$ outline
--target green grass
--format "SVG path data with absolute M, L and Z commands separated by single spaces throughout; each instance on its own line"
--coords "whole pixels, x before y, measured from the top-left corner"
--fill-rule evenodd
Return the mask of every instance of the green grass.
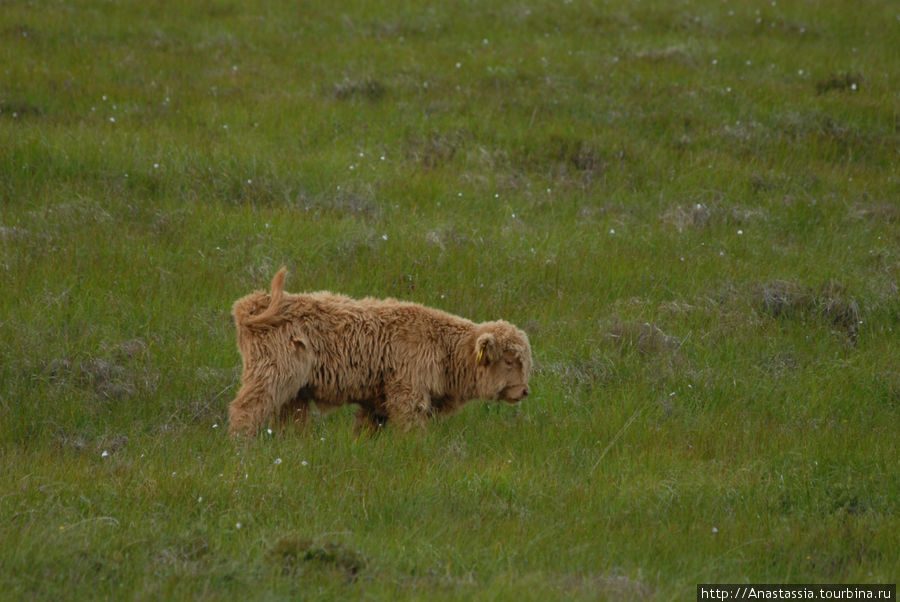
M 702 582 L 895 582 L 900 571 L 898 552 L 900 255 L 900 59 L 896 47 L 899 12 L 893 2 L 719 1 L 563 2 L 341 3 L 339 8 L 284 2 L 5 2 L 0 13 L 0 536 L 0 597 L 10 599 L 691 599 Z M 229 312 L 233 300 L 267 283 L 284 263 L 290 291 L 323 289 L 414 300 L 478 320 L 506 318 L 530 332 L 536 364 L 531 397 L 516 409 L 477 402 L 415 436 L 388 430 L 374 439 L 354 440 L 350 408 L 317 417 L 304 435 L 264 435 L 247 449 L 227 440 L 227 406 L 239 384 L 239 364 Z

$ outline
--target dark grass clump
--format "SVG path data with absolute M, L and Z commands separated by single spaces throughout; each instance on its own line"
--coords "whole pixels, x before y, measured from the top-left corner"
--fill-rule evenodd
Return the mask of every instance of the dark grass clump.
M 850 212 L 851 217 L 857 219 L 867 219 L 877 223 L 894 223 L 900 221 L 900 206 L 893 203 L 884 201 L 886 202 L 874 202 L 858 203 Z
M 644 355 L 654 354 L 677 349 L 680 345 L 680 340 L 667 334 L 658 327 L 650 323 L 630 322 L 616 322 L 606 330 L 606 338 L 622 351 L 633 349 Z
M 693 205 L 679 205 L 672 208 L 665 212 L 661 217 L 662 221 L 672 225 L 680 233 L 689 228 L 695 228 L 700 229 L 706 227 L 712 218 L 713 212 L 707 205 L 701 203 L 697 203 Z
M 343 186 L 340 191 L 301 199 L 299 205 L 305 210 L 335 216 L 360 216 L 372 219 L 380 217 L 381 209 L 375 192 L 370 186 L 360 185 Z
M 601 151 L 590 141 L 579 140 L 556 136 L 551 136 L 548 146 L 556 160 L 579 172 L 593 176 L 602 172 L 607 166 Z
M 661 215 L 661 222 L 675 228 L 678 234 L 689 230 L 700 230 L 718 225 L 742 225 L 766 219 L 766 214 L 762 209 L 732 206 L 727 208 L 718 204 L 694 203 L 695 204 L 673 206 Z M 751 187 L 756 192 L 756 185 L 751 179 Z
M 841 91 L 851 90 L 855 91 L 859 90 L 863 82 L 863 78 L 861 74 L 857 73 L 833 74 L 827 78 L 819 81 L 815 83 L 817 94 L 823 94 L 833 90 Z
M 119 401 L 136 395 L 139 391 L 153 389 L 157 376 L 140 365 L 146 354 L 146 343 L 139 339 L 133 339 L 121 343 L 104 356 L 95 356 L 84 358 L 76 358 L 64 357 L 42 362 L 43 371 L 50 380 L 58 384 L 65 384 L 93 391 L 98 398 L 110 401 Z
M 407 159 L 426 168 L 433 169 L 440 167 L 450 162 L 456 154 L 461 144 L 460 136 L 433 132 L 426 136 L 410 136 L 406 142 L 406 155 Z
M 9 101 L 0 101 L 0 117 L 9 117 L 13 119 L 29 117 L 40 117 L 44 115 L 44 110 L 40 107 L 34 104 L 19 100 L 13 100 Z
M 209 562 L 212 551 L 212 547 L 207 537 L 194 533 L 189 533 L 176 539 L 166 546 L 159 549 L 152 560 L 155 569 L 162 572 L 176 570 L 183 573 L 200 571 Z
M 371 102 L 375 102 L 383 98 L 386 92 L 386 88 L 380 81 L 370 78 L 359 80 L 346 80 L 334 86 L 334 95 L 338 100 L 363 99 Z
M 316 543 L 309 539 L 292 536 L 280 538 L 268 551 L 267 556 L 270 562 L 278 566 L 286 573 L 292 573 L 304 567 L 314 567 L 324 569 L 330 568 L 342 573 L 349 579 L 354 579 L 365 567 L 365 559 L 354 551 L 334 542 Z
M 555 179 L 580 184 L 584 186 L 594 183 L 615 166 L 627 160 L 624 150 L 602 147 L 596 140 L 583 138 L 578 135 L 568 135 L 552 134 L 533 144 L 528 144 L 513 154 L 513 163 L 525 172 L 537 170 L 542 170 Z
M 753 293 L 753 302 L 761 312 L 777 318 L 790 320 L 795 319 L 817 318 L 826 321 L 849 338 L 852 342 L 856 342 L 859 333 L 860 315 L 859 305 L 855 298 L 849 295 L 844 286 L 839 282 L 832 280 L 815 289 L 801 286 L 795 283 L 784 281 L 776 281 L 756 287 Z
M 67 358 L 58 358 L 47 363 L 45 369 L 50 378 L 55 382 L 68 382 L 78 387 L 92 390 L 98 397 L 108 400 L 120 400 L 134 395 L 137 391 L 137 386 L 132 374 L 121 363 L 105 358 L 91 358 L 83 360 L 74 360 Z

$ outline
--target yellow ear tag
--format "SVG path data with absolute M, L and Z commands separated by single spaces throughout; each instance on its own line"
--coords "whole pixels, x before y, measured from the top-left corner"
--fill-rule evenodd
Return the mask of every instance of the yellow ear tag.
M 483 357 L 484 351 L 483 347 L 478 350 L 476 357 L 476 362 L 481 362 Z

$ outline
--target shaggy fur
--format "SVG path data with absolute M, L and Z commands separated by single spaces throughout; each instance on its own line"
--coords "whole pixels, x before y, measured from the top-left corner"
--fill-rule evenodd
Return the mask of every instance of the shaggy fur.
M 289 294 L 284 292 L 285 268 L 274 276 L 269 294 L 258 291 L 238 300 L 233 307 L 239 348 L 243 361 L 242 386 L 230 407 L 230 434 L 245 433 L 253 436 L 258 428 L 273 418 L 282 425 L 292 423 L 301 428 L 306 422 L 311 401 L 321 410 L 350 403 L 360 405 L 356 420 L 356 430 L 375 430 L 391 419 L 403 429 L 424 427 L 430 416 L 450 413 L 475 398 L 517 403 L 529 394 L 528 379 L 533 365 L 527 334 L 505 321 L 478 323 L 414 303 L 368 298 L 358 300 L 327 292 Z

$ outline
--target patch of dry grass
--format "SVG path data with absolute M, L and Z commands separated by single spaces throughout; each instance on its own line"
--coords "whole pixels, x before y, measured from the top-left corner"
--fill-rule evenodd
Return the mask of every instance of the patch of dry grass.
M 861 322 L 860 308 L 856 299 L 849 294 L 843 285 L 836 281 L 831 281 L 816 288 L 805 287 L 789 281 L 776 281 L 756 286 L 752 292 L 752 301 L 757 308 L 764 313 L 780 319 L 822 319 L 844 334 L 852 341 L 856 342 Z

